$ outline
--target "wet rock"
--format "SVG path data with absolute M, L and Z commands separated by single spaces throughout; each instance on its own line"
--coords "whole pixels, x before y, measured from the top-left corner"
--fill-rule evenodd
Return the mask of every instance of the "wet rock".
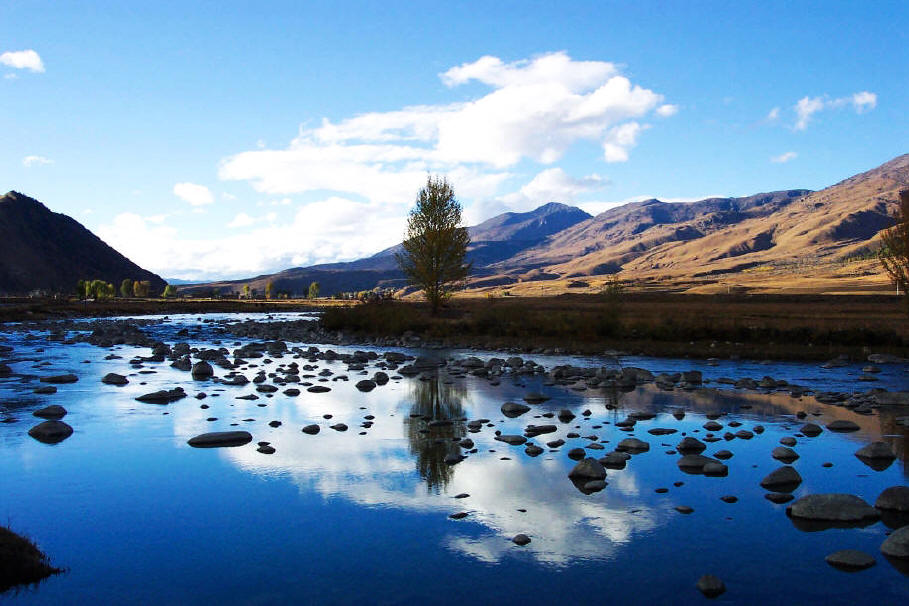
M 724 477 L 728 475 L 728 467 L 724 464 L 717 461 L 706 463 L 702 468 L 702 472 L 705 476 L 716 477 Z
M 558 439 L 546 443 L 547 447 L 552 448 L 558 448 L 564 445 L 565 441 L 562 439 Z
M 206 361 L 202 360 L 193 365 L 191 371 L 192 378 L 195 380 L 206 380 L 211 379 L 214 373 L 212 366 Z
M 511 402 L 506 402 L 501 407 L 501 411 L 507 418 L 515 418 L 531 410 L 529 406 L 523 404 Z
M 67 384 L 74 383 L 78 381 L 78 377 L 73 374 L 62 374 L 64 375 L 59 375 L 43 377 L 39 379 L 41 383 L 58 384 Z
M 556 432 L 558 428 L 554 425 L 528 425 L 525 431 L 524 435 L 529 438 L 532 437 L 537 437 L 535 436 Z
M 160 404 L 166 404 L 187 397 L 182 387 L 176 387 L 170 390 L 162 390 L 142 395 L 134 399 L 142 402 Z
M 459 512 L 448 515 L 450 519 L 459 520 L 468 517 L 469 513 L 467 512 Z
M 295 397 L 299 395 L 301 393 L 299 389 L 295 388 L 290 388 L 283 391 L 283 394 L 288 396 L 291 397 Z
M 841 433 L 858 431 L 861 427 L 852 421 L 844 420 L 836 420 L 826 425 L 828 430 Z
M 763 479 L 760 484 L 765 489 L 775 492 L 792 492 L 801 484 L 802 478 L 798 472 L 791 466 L 783 466 L 772 472 Z
M 320 430 L 320 426 L 316 424 L 311 424 L 302 428 L 302 432 L 307 434 L 312 435 L 318 434 Z
M 51 405 L 33 412 L 33 416 L 46 419 L 58 420 L 63 418 L 67 414 L 67 410 L 63 407 L 59 405 Z
M 101 379 L 102 383 L 114 385 L 126 385 L 129 381 L 125 376 L 115 373 L 108 373 Z
M 718 431 L 722 429 L 724 425 L 712 420 L 707 422 L 702 427 L 708 431 Z
M 859 522 L 871 520 L 877 520 L 880 516 L 879 512 L 858 496 L 849 494 L 837 493 L 821 493 L 808 495 L 799 499 L 787 508 L 787 512 L 791 517 L 812 520 L 844 522 Z
M 527 535 L 523 534 L 519 534 L 512 537 L 512 542 L 520 546 L 524 546 L 530 543 L 531 539 Z
M 738 431 L 734 434 L 736 438 L 745 440 L 752 439 L 755 435 L 750 431 L 742 429 Z
M 200 448 L 231 447 L 242 446 L 252 441 L 252 435 L 245 431 L 227 431 L 225 432 L 214 432 L 202 434 L 194 437 L 188 440 L 188 444 L 193 447 Z
M 676 450 L 683 455 L 688 454 L 700 454 L 707 448 L 706 444 L 695 438 L 690 436 L 687 436 L 680 441 L 676 446 Z
M 878 441 L 869 444 L 856 451 L 855 456 L 861 459 L 874 460 L 892 460 L 896 458 L 896 456 L 888 443 L 882 441 Z
M 584 483 L 582 487 L 582 491 L 586 494 L 590 494 L 601 491 L 607 486 L 607 482 L 604 480 L 591 480 Z
M 320 385 L 314 385 L 307 388 L 307 391 L 311 393 L 326 393 L 332 390 L 328 387 Z
M 588 457 L 578 462 L 569 473 L 569 478 L 575 479 L 598 480 L 602 480 L 606 478 L 607 474 L 606 470 L 602 464 L 595 459 Z
M 521 435 L 507 434 L 502 434 L 495 437 L 495 440 L 503 442 L 513 446 L 521 445 L 527 442 L 527 438 Z
M 542 403 L 549 400 L 550 398 L 544 394 L 537 392 L 531 392 L 526 394 L 523 399 L 527 402 L 531 404 L 535 404 Z
M 808 437 L 815 437 L 821 434 L 823 431 L 818 425 L 811 423 L 807 423 L 800 428 L 800 432 L 804 435 Z
M 526 454 L 532 457 L 535 457 L 543 453 L 544 451 L 542 448 L 534 444 L 530 444 L 526 446 L 525 451 Z
M 33 390 L 33 393 L 41 395 L 49 395 L 57 393 L 57 387 L 51 385 L 39 387 Z
M 368 379 L 363 379 L 365 380 L 358 381 L 355 386 L 359 391 L 363 392 L 367 392 L 371 391 L 375 388 L 377 384 L 373 381 Z
M 886 489 L 881 493 L 875 503 L 875 508 L 882 510 L 905 512 L 909 512 L 909 486 L 894 486 Z
M 773 458 L 787 464 L 799 459 L 799 455 L 793 450 L 784 446 L 773 448 L 771 455 Z
M 716 458 L 722 460 L 728 460 L 734 456 L 732 452 L 728 450 L 721 450 L 712 455 Z
M 679 430 L 672 428 L 652 428 L 648 430 L 648 434 L 659 436 L 664 435 L 668 435 L 676 433 Z
M 780 444 L 789 447 L 797 445 L 797 440 L 793 437 L 787 436 L 779 440 Z
M 28 432 L 29 436 L 45 444 L 55 444 L 61 442 L 73 434 L 73 428 L 63 421 L 55 420 L 47 420 L 31 428 Z
M 260 393 L 264 393 L 268 394 L 277 392 L 279 390 L 276 386 L 268 384 L 260 384 L 256 386 L 256 391 Z
M 698 580 L 697 585 L 698 590 L 705 596 L 708 598 L 715 598 L 727 591 L 725 585 L 721 579 L 713 575 L 705 574 Z
M 273 454 L 276 452 L 275 448 L 268 444 L 264 444 L 257 447 L 257 452 L 264 454 Z
M 694 512 L 694 510 L 691 506 L 680 505 L 673 508 L 680 513 L 685 514 L 690 514 Z
M 702 473 L 705 466 L 712 463 L 723 464 L 715 459 L 698 454 L 689 454 L 680 458 L 677 465 L 681 470 L 690 473 Z
M 765 498 L 770 501 L 777 504 L 781 504 L 786 503 L 794 499 L 794 495 L 787 493 L 782 493 L 773 492 L 765 494 Z
M 880 549 L 883 554 L 890 557 L 900 559 L 909 559 L 909 526 L 905 526 L 894 531 L 883 543 Z
M 700 385 L 702 382 L 702 373 L 699 371 L 689 371 L 681 373 L 681 380 L 686 383 L 694 385 Z
M 586 450 L 582 448 L 573 448 L 568 451 L 567 455 L 570 459 L 574 460 L 579 461 L 586 458 L 587 454 Z
M 720 497 L 720 501 L 721 500 L 726 503 L 731 504 L 738 502 L 738 498 L 736 496 L 732 495 L 727 495 Z
M 875 565 L 876 561 L 871 555 L 861 551 L 852 549 L 847 549 L 834 552 L 825 557 L 825 561 L 835 568 L 847 571 L 855 571 L 867 569 Z
M 649 451 L 650 447 L 649 443 L 648 443 L 636 438 L 625 438 L 616 446 L 616 450 L 621 452 L 640 453 Z
M 348 430 L 348 426 L 346 424 L 342 423 L 337 423 L 335 424 L 330 426 L 330 428 L 336 431 L 340 432 L 344 432 Z
M 622 452 L 612 452 L 597 460 L 606 468 L 613 469 L 624 469 L 630 456 L 629 454 Z
M 575 417 L 574 413 L 567 409 L 561 409 L 558 413 L 558 418 L 562 423 L 567 423 L 574 419 Z

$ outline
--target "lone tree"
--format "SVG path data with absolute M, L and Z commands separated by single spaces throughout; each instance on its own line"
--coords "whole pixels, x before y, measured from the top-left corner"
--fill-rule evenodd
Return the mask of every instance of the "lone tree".
M 310 283 L 308 290 L 308 299 L 315 299 L 319 297 L 320 291 L 320 285 L 316 280 Z
M 265 292 L 266 299 L 272 299 L 274 294 L 274 285 L 272 281 L 268 281 L 266 285 Z
M 133 280 L 129 278 L 124 278 L 121 283 L 120 288 L 121 297 L 128 298 L 133 296 Z
M 464 262 L 470 239 L 466 228 L 461 227 L 461 206 L 455 197 L 454 189 L 444 177 L 429 176 L 425 185 L 418 194 L 415 207 L 410 211 L 402 253 L 396 254 L 397 261 L 402 271 L 411 282 L 422 290 L 435 316 L 444 299 L 450 296 L 452 286 L 465 280 L 470 270 L 470 264 Z
M 879 252 L 879 258 L 884 268 L 897 288 L 903 292 L 909 309 L 909 188 L 899 191 L 899 206 L 895 215 L 895 225 L 881 233 L 882 247 Z

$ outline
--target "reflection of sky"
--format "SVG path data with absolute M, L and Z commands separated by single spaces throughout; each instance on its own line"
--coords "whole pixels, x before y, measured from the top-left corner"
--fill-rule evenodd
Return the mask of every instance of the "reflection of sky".
M 275 505 L 318 518 L 331 508 L 377 513 L 392 527 L 398 519 L 426 516 L 442 529 L 434 544 L 477 565 L 504 566 L 520 552 L 544 567 L 565 571 L 590 562 L 620 562 L 647 553 L 678 552 L 691 542 L 708 554 L 717 536 L 756 553 L 765 537 L 749 538 L 749 528 L 773 527 L 786 549 L 812 549 L 812 559 L 844 546 L 829 537 L 795 534 L 779 507 L 764 502 L 758 483 L 779 465 L 768 456 L 782 435 L 792 435 L 802 423 L 793 416 L 800 410 L 823 412 L 809 419 L 822 425 L 836 418 L 855 420 L 863 428 L 859 433 L 799 439 L 797 468 L 806 479 L 795 495 L 823 491 L 855 493 L 872 502 L 884 487 L 905 482 L 901 460 L 883 472 L 872 472 L 852 456 L 861 444 L 894 431 L 880 416 L 860 417 L 843 408 L 818 404 L 814 398 L 709 389 L 665 392 L 648 385 L 618 396 L 597 390 L 576 391 L 566 387 L 544 386 L 541 378 L 503 379 L 498 388 L 476 378 L 454 379 L 458 406 L 467 418 L 487 417 L 496 425 L 468 435 L 479 450 L 451 469 L 448 483 L 429 487 L 416 468 L 421 444 L 408 429 L 422 383 L 417 380 L 395 381 L 364 394 L 353 388 L 360 375 L 338 362 L 317 364 L 349 377 L 349 381 L 326 381 L 332 392 L 288 397 L 280 393 L 248 402 L 235 397 L 255 392 L 255 386 L 224 387 L 212 382 L 199 383 L 166 364 L 145 364 L 157 373 L 141 375 L 127 365 L 132 356 L 149 354 L 148 348 L 114 347 L 121 360 L 103 361 L 109 351 L 86 345 L 61 346 L 42 339 L 26 342 L 15 332 L 4 341 L 16 345 L 14 371 L 42 376 L 72 371 L 81 377 L 79 383 L 58 386 L 58 395 L 34 396 L 37 380 L 0 379 L 0 416 L 14 416 L 18 422 L 0 425 L 0 495 L 35 492 L 34 515 L 41 514 L 44 485 L 58 492 L 47 502 L 63 500 L 76 513 L 54 527 L 63 532 L 78 532 L 77 520 L 94 514 L 93 491 L 105 487 L 105 478 L 81 479 L 72 469 L 97 467 L 141 500 L 157 503 L 164 495 L 187 508 L 179 473 L 212 474 L 212 482 L 238 482 L 227 470 L 262 483 L 260 489 L 277 495 L 285 484 L 296 497 L 278 496 Z M 613 426 L 633 409 L 657 413 L 655 420 L 639 423 L 634 435 L 651 443 L 651 452 L 635 455 L 624 470 L 609 470 L 605 491 L 582 495 L 566 477 L 573 463 L 564 453 L 589 441 L 565 436 L 569 431 L 598 436 L 606 448 L 592 453 L 599 457 L 628 435 Z M 728 479 L 682 475 L 675 466 L 676 456 L 666 454 L 686 432 L 703 438 L 704 412 L 727 411 L 747 429 L 763 423 L 768 431 L 754 440 L 710 443 L 706 455 L 724 448 L 734 451 Z M 76 434 L 61 444 L 49 448 L 30 439 L 25 432 L 36 422 L 30 412 L 51 402 L 65 405 Z M 529 424 L 555 423 L 560 430 L 534 439 L 539 446 L 560 437 L 568 441 L 561 451 L 530 458 L 522 450 L 493 440 L 494 430 L 517 434 Z M 254 442 L 244 447 L 206 451 L 189 450 L 185 440 L 204 431 L 247 429 Z M 517 419 L 505 419 L 499 409 L 503 401 L 517 401 L 530 390 L 546 391 L 553 398 Z M 177 385 L 190 396 L 167 407 L 136 402 L 136 395 Z M 110 535 L 135 533 L 116 501 L 105 505 Z M 875 554 L 883 533 L 880 523 L 844 540 Z M 128 375 L 131 383 L 123 388 L 100 384 L 100 378 L 110 371 Z M 567 425 L 539 415 L 569 407 L 579 416 Z M 29 519 L 11 497 L 0 508 L 0 516 Z M 244 371 L 248 377 L 294 360 L 287 355 Z M 271 456 L 255 452 L 257 440 L 270 441 L 278 451 Z M 509 539 L 522 532 L 533 540 L 518 552 Z M 680 434 L 649 436 L 647 428 L 674 427 Z M 726 554 L 732 564 L 745 569 L 751 565 L 740 553 Z M 189 509 L 175 519 L 205 520 L 205 512 Z M 323 429 L 316 437 L 303 434 L 300 427 L 317 422 Z M 723 494 L 739 495 L 741 502 L 731 507 L 718 501 Z M 681 516 L 671 508 L 681 504 L 694 506 L 696 514 Z M 366 414 L 376 417 L 364 436 L 360 424 Z M 460 511 L 470 513 L 464 521 L 449 521 L 447 515 Z M 684 421 L 676 421 L 670 413 L 680 407 L 688 412 Z M 341 434 L 327 427 L 339 421 L 350 428 Z M 883 562 L 872 575 L 885 575 L 889 569 Z M 668 495 L 654 494 L 656 487 L 670 487 Z M 32 368 L 36 361 L 50 361 L 49 367 Z M 202 401 L 192 397 L 202 390 L 210 396 Z M 783 376 L 771 365 L 764 374 Z M 167 331 L 180 329 L 171 317 Z M 589 419 L 579 415 L 586 408 L 594 412 Z M 274 419 L 283 423 L 278 429 L 267 426 Z M 330 347 L 341 353 L 359 348 Z M 679 369 L 696 365 L 678 360 Z M 188 565 L 175 554 L 175 565 Z M 886 439 L 902 445 L 903 437 Z M 235 339 L 223 338 L 230 349 Z

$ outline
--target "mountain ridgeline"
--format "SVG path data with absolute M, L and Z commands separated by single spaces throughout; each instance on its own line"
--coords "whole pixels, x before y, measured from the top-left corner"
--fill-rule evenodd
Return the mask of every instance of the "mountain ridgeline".
M 160 293 L 166 284 L 160 277 L 140 267 L 119 253 L 78 222 L 67 215 L 52 212 L 38 201 L 14 190 L 0 197 L 0 295 L 21 295 L 36 291 L 72 294 L 79 279 L 101 279 L 118 286 L 124 278 L 150 281 L 152 293 Z
M 788 189 L 744 197 L 712 198 L 690 203 L 671 203 L 653 199 L 618 206 L 595 216 L 565 204 L 550 203 L 529 212 L 502 214 L 470 228 L 471 242 L 469 257 L 474 267 L 468 287 L 477 288 L 508 285 L 522 282 L 613 275 L 665 283 L 697 279 L 705 281 L 741 276 L 746 272 L 798 266 L 794 279 L 811 278 L 813 273 L 853 258 L 871 258 L 879 246 L 879 232 L 892 224 L 900 189 L 909 187 L 909 153 L 819 191 Z M 406 285 L 393 257 L 399 245 L 360 260 L 298 268 L 250 279 L 183 287 L 183 291 L 215 290 L 236 293 L 246 284 L 262 292 L 270 280 L 278 290 L 303 294 L 311 281 L 319 281 L 322 294 Z M 865 272 L 882 273 L 874 263 Z

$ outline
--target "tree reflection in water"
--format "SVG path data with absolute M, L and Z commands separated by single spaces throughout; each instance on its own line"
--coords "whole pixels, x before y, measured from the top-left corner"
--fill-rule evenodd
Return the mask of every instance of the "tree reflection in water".
M 468 393 L 464 386 L 451 383 L 449 377 L 434 375 L 412 381 L 411 394 L 413 402 L 410 411 L 410 415 L 405 421 L 410 453 L 416 457 L 416 465 L 418 471 L 427 484 L 428 490 L 437 493 L 448 485 L 454 474 L 454 466 L 447 464 L 444 460 L 448 454 L 460 455 L 460 447 L 456 443 L 466 435 L 463 405 Z

